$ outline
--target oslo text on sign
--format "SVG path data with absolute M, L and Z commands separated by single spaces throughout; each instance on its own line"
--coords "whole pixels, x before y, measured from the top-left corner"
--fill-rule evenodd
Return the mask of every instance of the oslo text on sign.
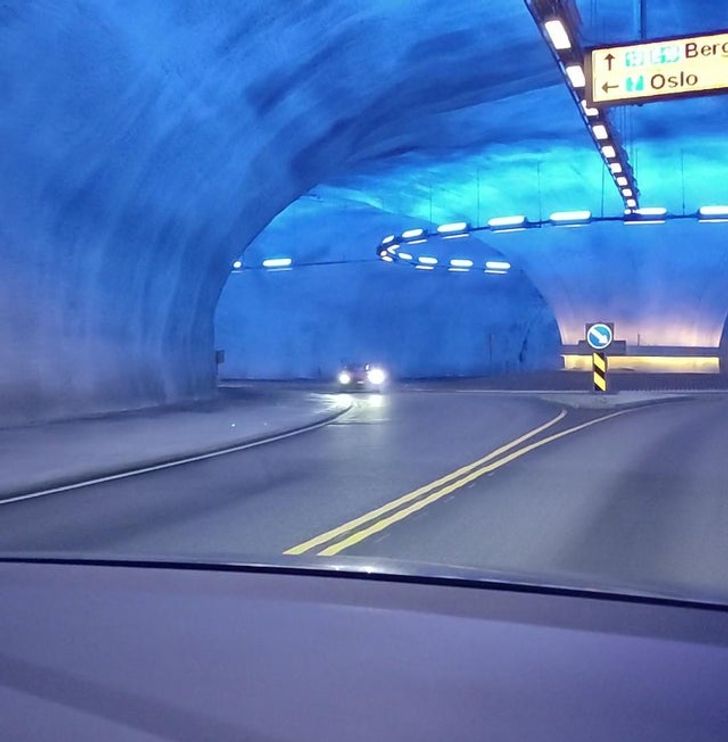
M 626 46 L 595 49 L 591 50 L 591 103 L 637 102 L 668 96 L 708 93 L 728 89 L 728 33 L 717 34 Z

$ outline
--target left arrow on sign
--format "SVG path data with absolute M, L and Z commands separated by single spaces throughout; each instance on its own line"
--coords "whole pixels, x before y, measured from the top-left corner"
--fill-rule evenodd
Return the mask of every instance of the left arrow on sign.
M 602 87 L 603 91 L 608 94 L 611 89 L 615 89 L 620 87 L 619 84 L 611 84 L 607 82 L 606 81 Z

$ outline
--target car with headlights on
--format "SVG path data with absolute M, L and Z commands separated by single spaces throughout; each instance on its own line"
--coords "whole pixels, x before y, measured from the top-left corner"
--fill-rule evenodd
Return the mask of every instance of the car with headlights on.
M 389 380 L 389 376 L 386 370 L 382 366 L 374 364 L 365 364 L 345 365 L 338 374 L 337 379 L 338 384 L 341 389 L 352 391 L 356 390 L 373 391 L 381 391 L 387 384 Z

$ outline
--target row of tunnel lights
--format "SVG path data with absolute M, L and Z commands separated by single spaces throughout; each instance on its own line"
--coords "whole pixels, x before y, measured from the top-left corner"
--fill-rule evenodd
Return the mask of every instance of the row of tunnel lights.
M 263 268 L 272 269 L 283 269 L 291 267 L 293 262 L 292 258 L 287 257 L 283 258 L 271 258 L 263 260 L 261 264 Z M 232 263 L 233 270 L 241 270 L 243 267 L 243 260 L 239 258 Z
M 427 243 L 429 235 L 423 228 L 414 228 L 402 232 L 399 243 L 395 242 L 397 235 L 388 235 L 382 239 L 378 253 L 381 259 L 386 262 L 394 262 L 395 258 L 407 263 L 411 263 L 415 260 L 412 254 L 400 250 L 403 244 L 408 246 Z M 436 234 L 446 239 L 455 239 L 469 237 L 471 226 L 466 222 L 458 222 L 438 226 Z M 492 260 L 487 260 L 484 265 L 485 274 L 505 275 L 511 269 L 511 265 L 508 261 Z M 473 260 L 465 258 L 454 258 L 449 261 L 449 271 L 454 272 L 469 272 L 475 265 Z M 419 256 L 416 261 L 416 270 L 434 270 L 439 263 L 438 257 L 430 256 Z
M 435 233 L 429 233 L 423 228 L 416 228 L 405 230 L 399 236 L 392 234 L 383 238 L 377 250 L 380 259 L 386 262 L 393 262 L 397 259 L 410 264 L 416 262 L 416 269 L 431 270 L 440 263 L 435 256 L 419 256 L 416 261 L 412 254 L 401 249 L 404 246 L 413 246 L 427 243 L 430 237 L 440 237 L 444 239 L 468 238 L 471 232 L 484 230 L 486 227 L 473 227 L 467 222 L 456 222 L 438 226 Z M 590 210 L 556 212 L 551 214 L 547 222 L 531 222 L 523 215 L 496 217 L 487 221 L 487 229 L 496 233 L 514 232 L 549 224 L 556 226 L 573 227 L 584 226 L 592 222 L 613 221 L 613 219 L 594 217 Z M 622 222 L 627 225 L 663 224 L 670 218 L 689 218 L 681 216 L 670 216 L 665 207 L 645 207 L 626 211 Z M 728 223 L 728 205 L 723 206 L 705 206 L 689 217 L 707 223 Z M 506 261 L 485 261 L 485 273 L 506 274 L 512 265 Z M 475 266 L 474 261 L 468 258 L 454 258 L 449 261 L 449 270 L 456 272 L 470 270 Z
M 410 253 L 400 251 L 402 245 L 416 245 L 426 243 L 431 236 L 446 239 L 455 239 L 468 237 L 472 231 L 481 231 L 484 227 L 473 227 L 467 222 L 458 222 L 438 226 L 435 233 L 428 233 L 422 228 L 407 229 L 399 235 L 399 242 L 396 235 L 387 235 L 381 242 L 378 253 L 385 262 L 393 262 L 395 256 L 407 263 L 415 259 Z M 491 218 L 487 223 L 487 229 L 496 233 L 521 231 L 529 228 L 542 226 L 543 222 L 530 221 L 523 215 Z M 667 209 L 660 207 L 648 207 L 626 211 L 625 224 L 662 224 L 669 218 L 683 218 L 668 215 Z M 584 210 L 578 211 L 554 212 L 549 218 L 548 223 L 558 226 L 583 226 L 593 221 L 612 221 L 593 217 L 592 212 Z M 707 223 L 728 223 L 728 205 L 723 206 L 703 206 L 691 217 Z M 263 259 L 261 268 L 270 269 L 283 269 L 292 267 L 293 260 L 289 257 Z M 512 267 L 506 261 L 486 261 L 486 272 L 506 272 Z M 474 262 L 464 258 L 450 260 L 450 267 L 455 270 L 468 270 L 473 267 Z M 421 256 L 417 261 L 422 269 L 431 269 L 440 263 L 435 257 Z M 239 258 L 232 263 L 233 270 L 241 270 L 244 262 Z
M 597 107 L 590 106 L 585 97 L 586 79 L 583 66 L 583 53 L 577 43 L 571 39 L 576 37 L 576 30 L 570 33 L 564 20 L 553 16 L 541 17 L 539 11 L 532 2 L 530 7 L 545 36 L 549 42 L 560 69 L 567 79 L 572 95 L 579 105 L 586 124 L 621 195 L 626 209 L 637 209 L 639 193 L 627 154 L 619 144 L 607 116 L 606 112 L 602 113 Z

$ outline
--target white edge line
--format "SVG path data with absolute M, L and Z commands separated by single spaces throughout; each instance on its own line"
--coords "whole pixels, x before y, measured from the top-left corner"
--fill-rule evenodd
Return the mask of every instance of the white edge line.
M 0 506 L 82 488 L 135 476 L 221 456 L 268 444 L 312 431 L 330 424 L 352 409 L 353 404 L 325 420 L 291 431 L 275 435 L 270 437 L 207 453 L 201 454 L 115 474 L 21 495 L 0 500 Z

